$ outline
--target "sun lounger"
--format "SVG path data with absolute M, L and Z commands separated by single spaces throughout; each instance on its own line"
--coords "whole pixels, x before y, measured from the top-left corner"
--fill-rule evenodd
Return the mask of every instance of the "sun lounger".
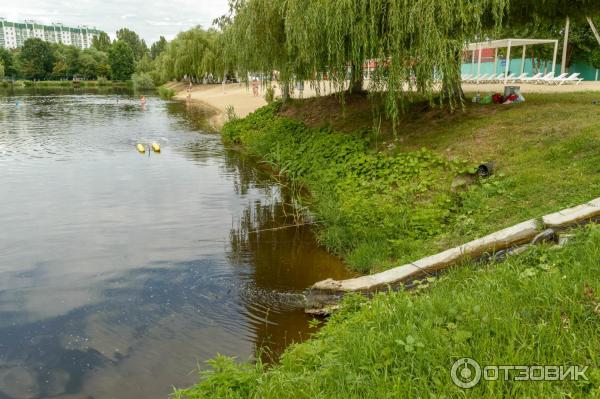
M 527 79 L 528 73 L 523 73 L 517 77 L 514 77 L 514 76 L 510 79 L 511 83 L 523 82 L 525 78 L 526 79 Z
M 504 73 L 500 73 L 502 74 L 492 75 L 490 78 L 487 82 L 488 83 L 497 83 L 503 81 L 504 77 Z
M 564 80 L 568 75 L 568 73 L 564 73 L 560 75 L 559 76 L 548 79 L 541 83 L 546 83 L 551 85 L 556 84 L 560 84 L 561 81 L 565 81 Z
M 475 76 L 474 79 L 475 83 L 482 83 L 486 82 L 489 77 L 489 75 L 487 74 L 486 74 L 479 76 Z
M 554 72 L 551 72 L 536 80 L 535 84 L 543 84 L 548 83 L 552 80 L 554 79 Z
M 505 78 L 503 77 L 502 76 L 501 83 L 504 83 L 506 80 L 507 84 L 509 82 L 514 82 L 515 78 L 516 80 L 516 75 L 513 73 L 512 73 Z
M 583 81 L 583 78 L 580 78 L 580 73 L 574 73 L 569 76 L 557 82 L 560 85 L 572 83 L 574 83 L 577 85 Z
M 537 82 L 537 80 L 543 77 L 543 74 L 541 73 L 537 73 L 537 74 L 531 77 L 526 77 L 521 79 L 521 82 L 524 83 L 533 83 Z

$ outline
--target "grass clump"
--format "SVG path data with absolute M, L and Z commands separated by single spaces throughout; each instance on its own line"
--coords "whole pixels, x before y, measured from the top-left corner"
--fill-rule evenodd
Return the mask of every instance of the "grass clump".
M 600 362 L 597 355 L 600 351 L 600 275 L 597 268 L 600 255 L 600 227 L 589 226 L 581 230 L 566 247 L 532 247 L 524 254 L 510 258 L 504 263 L 485 266 L 470 264 L 452 270 L 444 276 L 423 281 L 417 293 L 403 291 L 377 294 L 371 301 L 356 295 L 348 297 L 341 310 L 310 340 L 290 347 L 277 364 L 269 368 L 262 365 L 236 365 L 232 359 L 220 357 L 212 361 L 212 370 L 203 373 L 203 380 L 189 389 L 176 391 L 175 398 L 343 398 L 454 397 L 492 398 L 505 397 L 555 398 L 562 397 L 598 397 L 600 393 Z M 587 380 L 522 382 L 514 381 L 481 382 L 471 390 L 464 390 L 452 384 L 450 372 L 453 363 L 461 357 L 471 357 L 483 365 L 588 365 Z

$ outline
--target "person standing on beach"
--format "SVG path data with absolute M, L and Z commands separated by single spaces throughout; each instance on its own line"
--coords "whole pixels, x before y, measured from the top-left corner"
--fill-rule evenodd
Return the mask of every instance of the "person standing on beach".
M 253 96 L 256 97 L 257 97 L 259 93 L 258 92 L 258 81 L 255 77 L 252 82 L 252 88 Z

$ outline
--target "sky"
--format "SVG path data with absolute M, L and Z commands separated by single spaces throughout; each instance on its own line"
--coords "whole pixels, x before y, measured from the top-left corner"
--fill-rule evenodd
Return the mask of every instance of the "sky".
M 69 26 L 87 25 L 104 31 L 114 38 L 115 30 L 126 27 L 137 32 L 149 45 L 164 35 L 169 41 L 180 32 L 197 25 L 205 27 L 210 27 L 214 18 L 221 16 L 228 11 L 227 0 L 94 0 L 55 0 L 51 1 L 43 0 L 22 0 L 12 1 L 4 0 L 0 10 L 0 16 L 10 21 L 21 22 L 26 19 L 31 19 L 41 23 L 59 22 Z

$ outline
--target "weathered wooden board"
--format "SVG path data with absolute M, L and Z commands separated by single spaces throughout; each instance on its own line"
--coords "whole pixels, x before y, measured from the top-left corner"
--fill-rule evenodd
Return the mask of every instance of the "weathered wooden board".
M 478 239 L 465 244 L 402 266 L 376 274 L 345 280 L 338 281 L 330 279 L 315 283 L 310 290 L 330 292 L 348 292 L 357 291 L 366 292 L 407 281 L 448 267 L 466 259 L 472 259 L 486 254 L 491 254 L 504 249 L 530 242 L 539 232 L 537 224 L 533 219 L 519 224 Z
M 570 208 L 561 210 L 561 211 L 545 216 L 542 219 L 544 225 L 549 228 L 564 228 L 579 224 L 600 217 L 600 197 L 585 204 Z

